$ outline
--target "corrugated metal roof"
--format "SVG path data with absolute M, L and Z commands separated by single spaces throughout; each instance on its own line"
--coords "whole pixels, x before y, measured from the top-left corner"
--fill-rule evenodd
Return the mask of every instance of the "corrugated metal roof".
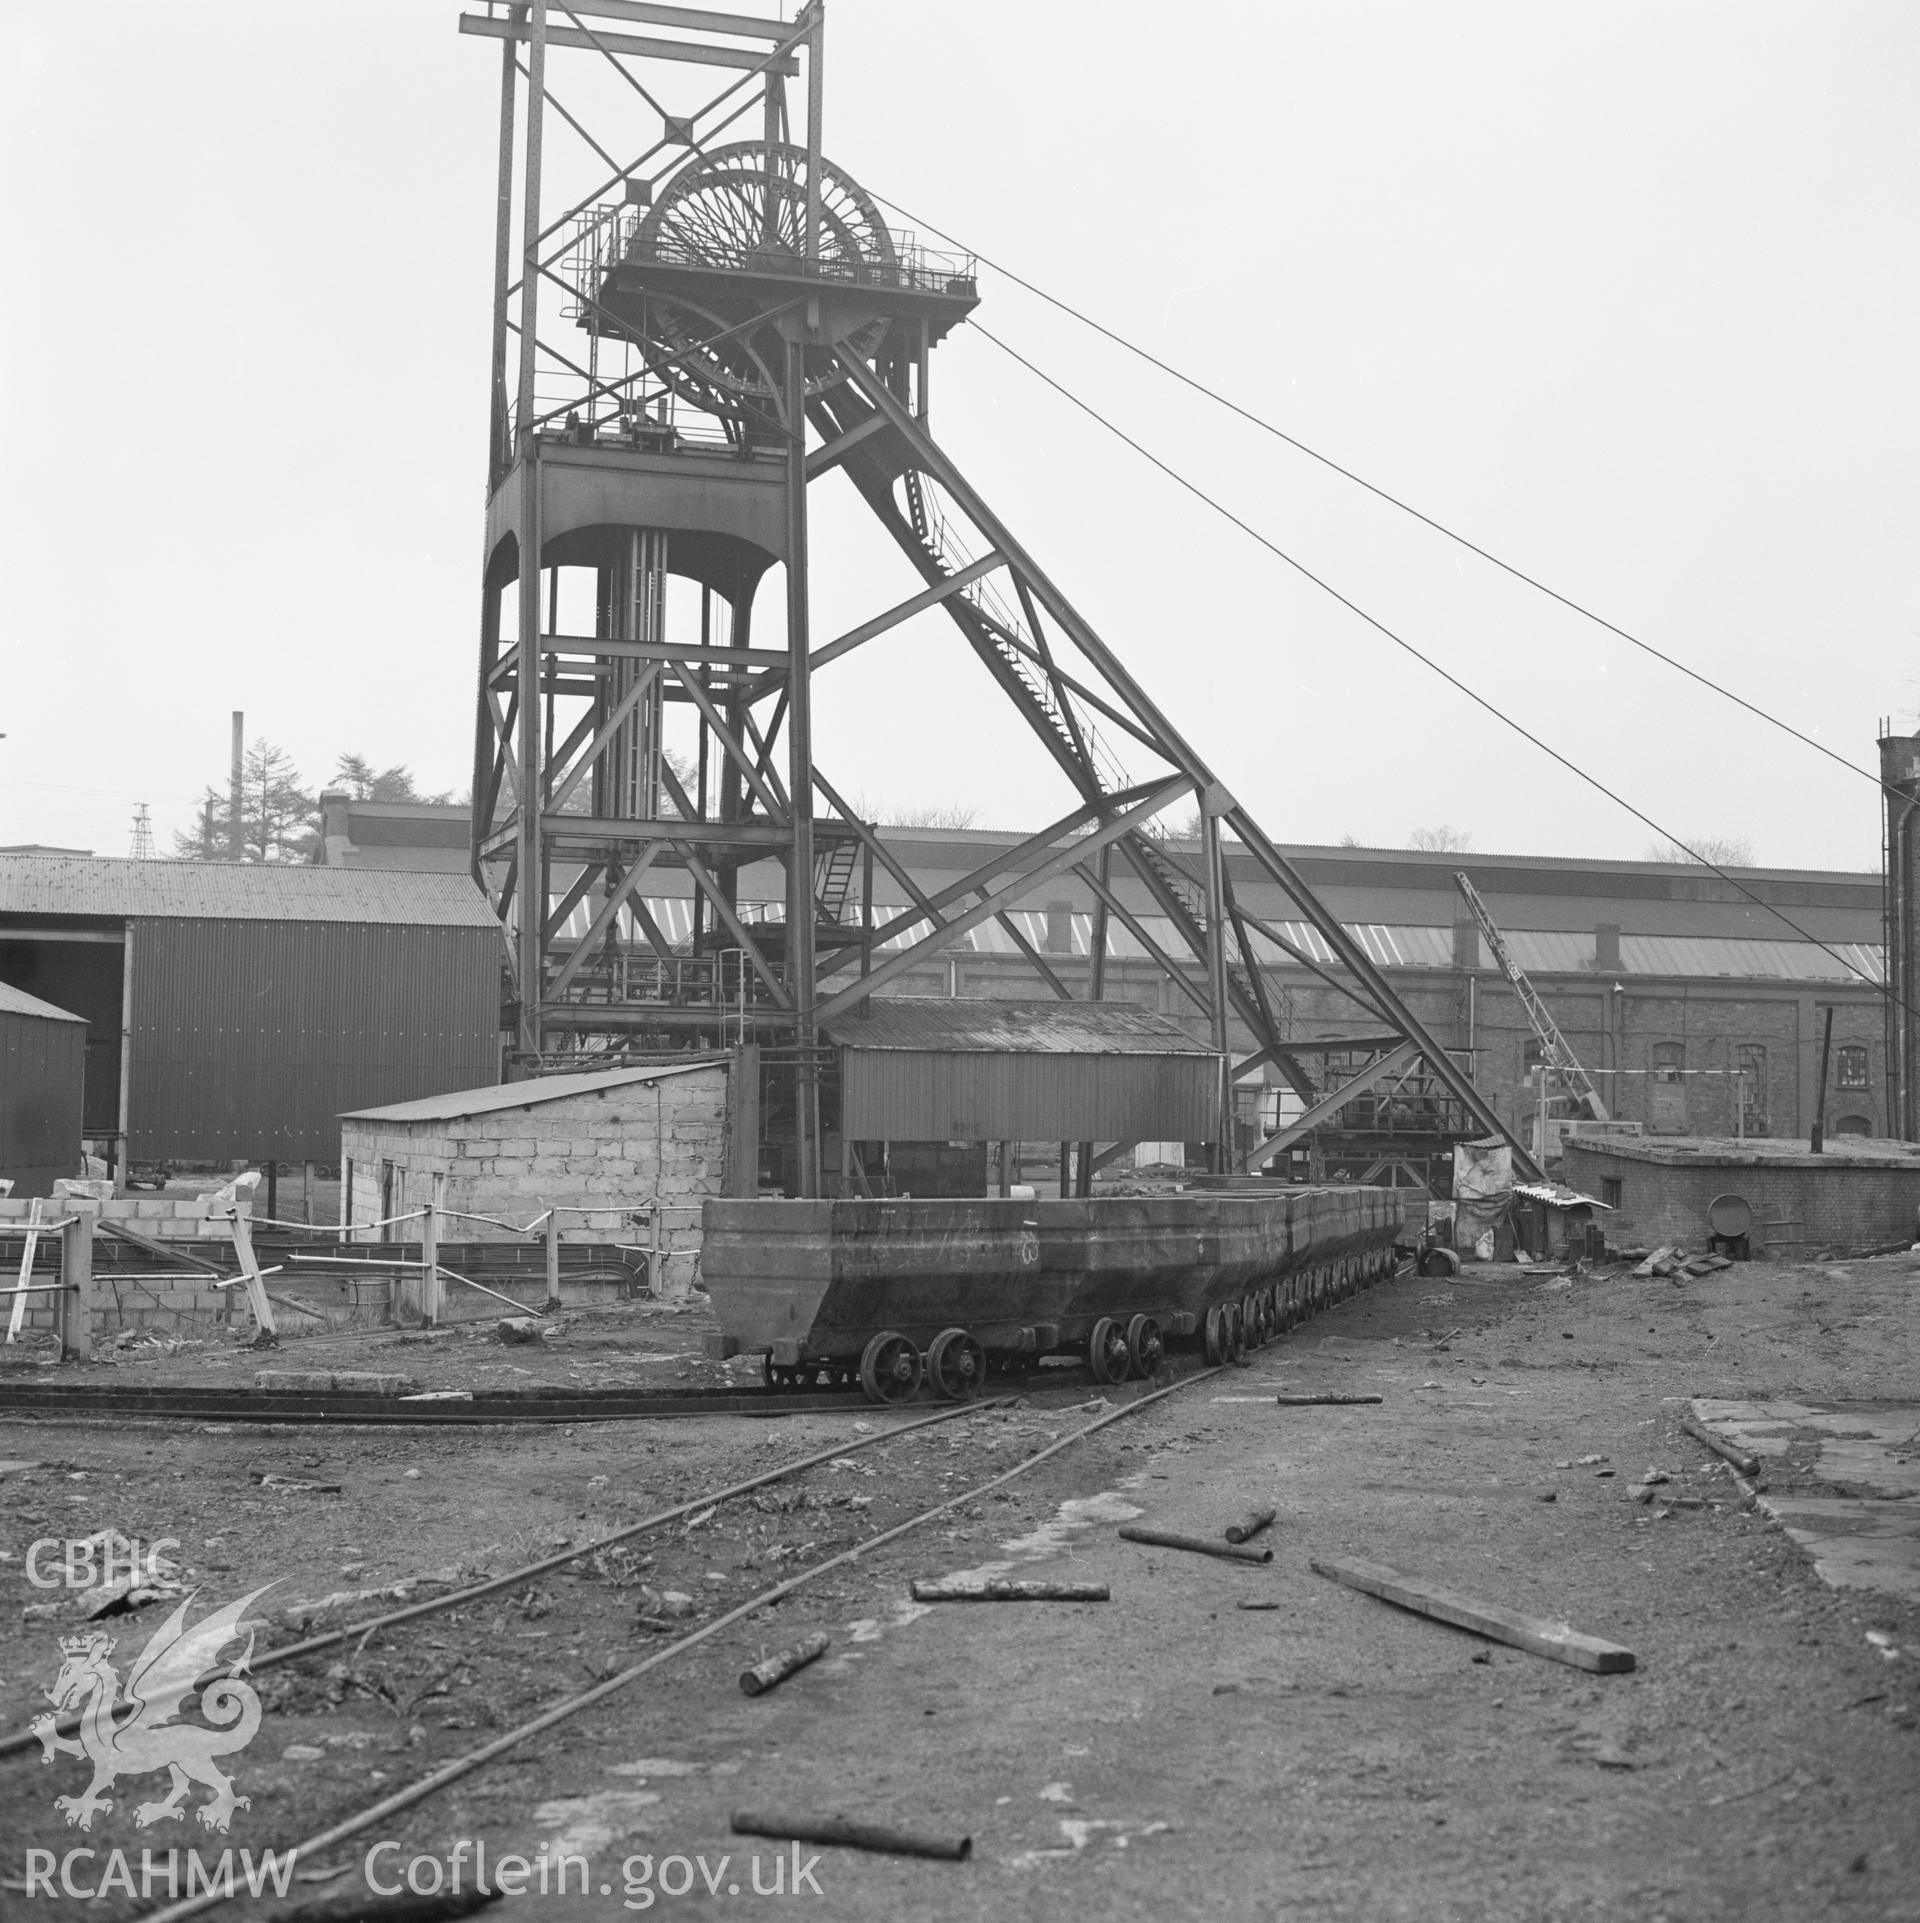
M 832 1023 L 829 1039 L 848 1048 L 950 1053 L 1006 1053 L 1080 1055 L 1209 1055 L 1213 1051 L 1187 1034 L 1172 1018 L 1130 1003 L 1052 1000 L 1043 1002 L 916 997 L 873 1001 L 869 1017 Z
M 1691 936 L 1679 937 L 1622 935 L 1621 955 L 1624 968 L 1635 973 L 1763 979 L 1882 981 L 1883 965 L 1879 950 L 1861 943 L 1830 942 L 1831 954 L 1814 943 Z
M 1574 974 L 1595 972 L 1596 941 L 1593 932 L 1515 930 L 1502 930 L 1510 953 L 1522 969 L 1532 974 Z M 1495 966 L 1483 938 L 1480 942 L 1481 965 Z
M 60 856 L 0 856 L 0 914 L 85 916 L 136 919 L 186 918 L 368 923 L 493 928 L 498 924 L 483 895 L 468 875 L 275 864 L 230 864 Z
M 524 1107 L 634 1084 L 651 1082 L 716 1066 L 711 1056 L 682 1065 L 642 1067 L 543 1077 L 535 1080 L 474 1089 L 346 1113 L 339 1119 L 393 1122 L 448 1120 Z
M 1345 926 L 1377 966 L 1447 968 L 1452 961 L 1452 936 L 1449 928 L 1421 926 L 1350 923 Z M 1303 920 L 1279 920 L 1272 925 L 1298 950 L 1320 963 L 1329 964 L 1337 960 L 1332 949 L 1316 927 Z M 1284 966 L 1291 960 L 1279 947 L 1255 932 L 1252 940 L 1262 961 Z
M 1863 981 L 1877 983 L 1883 979 L 1882 959 L 1877 947 L 1834 940 L 1826 949 L 1812 942 L 1709 936 L 1627 935 L 1620 937 L 1622 974 L 1701 978 Z M 1449 968 L 1452 958 L 1452 929 L 1432 926 L 1347 925 L 1376 964 L 1387 967 Z M 1502 929 L 1508 946 L 1518 964 L 1531 974 L 1595 974 L 1595 943 L 1591 932 Z M 1274 926 L 1303 952 L 1325 964 L 1335 960 L 1329 946 L 1311 923 L 1284 920 Z M 1284 953 L 1256 933 L 1253 938 L 1262 962 L 1286 965 Z M 1493 966 L 1482 942 L 1481 966 Z
M 30 995 L 5 983 L 0 981 L 0 1012 L 85 1024 L 85 1018 L 71 1013 Z

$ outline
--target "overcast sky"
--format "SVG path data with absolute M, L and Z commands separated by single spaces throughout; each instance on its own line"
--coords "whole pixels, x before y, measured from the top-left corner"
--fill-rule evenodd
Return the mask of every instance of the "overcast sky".
M 843 170 L 1865 766 L 1882 715 L 1912 731 L 1920 698 L 1920 357 L 1914 353 L 1920 10 L 1909 4 L 1220 4 L 1201 10 L 1041 0 L 829 0 L 826 151 Z M 0 837 L 125 853 L 134 805 L 149 802 L 163 848 L 225 765 L 231 708 L 320 783 L 342 751 L 409 765 L 431 789 L 468 783 L 483 495 L 496 57 L 440 0 L 333 0 L 315 7 L 92 2 L 11 19 L 3 178 L 14 292 L 0 308 L 7 423 Z M 1400 845 L 1418 827 L 1452 823 L 1481 851 L 1640 856 L 1650 831 L 1488 717 L 963 329 L 935 355 L 935 434 L 1276 839 Z M 1333 584 L 1673 831 L 1747 838 L 1765 864 L 1877 868 L 1877 791 L 1124 356 L 986 270 L 980 319 Z M 821 765 L 871 804 L 956 803 L 1009 827 L 1058 812 L 1058 786 L 938 613 L 821 674 Z M 816 634 L 849 625 L 918 584 L 846 507 L 817 506 Z M 555 58 L 553 85 L 636 151 L 652 137 L 643 107 L 587 78 L 588 53 Z M 592 185 L 557 139 L 556 187 Z

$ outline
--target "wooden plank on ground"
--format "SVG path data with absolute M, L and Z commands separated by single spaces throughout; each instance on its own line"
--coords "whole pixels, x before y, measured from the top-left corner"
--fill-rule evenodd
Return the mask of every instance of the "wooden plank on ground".
M 1543 1657 L 1593 1672 L 1616 1673 L 1634 1670 L 1637 1659 L 1627 1648 L 1576 1632 L 1569 1627 L 1487 1604 L 1382 1565 L 1354 1558 L 1313 1558 L 1310 1565 L 1316 1572 L 1410 1610 Z

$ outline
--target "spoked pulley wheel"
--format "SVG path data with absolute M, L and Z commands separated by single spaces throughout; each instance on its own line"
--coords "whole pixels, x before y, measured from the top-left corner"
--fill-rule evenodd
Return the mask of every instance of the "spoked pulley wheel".
M 823 160 L 818 175 L 818 251 L 815 264 L 807 261 L 808 156 L 806 149 L 780 142 L 745 141 L 716 147 L 689 161 L 660 190 L 626 251 L 629 261 L 784 278 L 808 277 L 853 284 L 893 285 L 899 278 L 899 254 L 873 200 L 849 177 Z M 717 279 L 694 303 L 653 291 L 646 300 L 645 335 L 663 357 L 659 372 L 682 396 L 707 411 L 763 417 L 775 395 L 785 348 L 772 324 L 716 341 L 714 335 L 751 320 L 767 306 L 766 288 L 740 284 L 736 297 Z M 870 361 L 886 336 L 888 321 L 877 318 L 857 327 L 837 345 Z M 824 356 L 809 356 L 808 394 L 823 392 L 841 378 Z
M 921 1379 L 922 1360 L 919 1352 L 908 1338 L 895 1332 L 882 1330 L 870 1340 L 861 1358 L 860 1377 L 862 1387 L 869 1400 L 890 1404 L 907 1401 L 917 1390 Z
M 937 1335 L 926 1354 L 927 1377 L 933 1393 L 942 1400 L 957 1401 L 971 1400 L 978 1395 L 986 1374 L 986 1354 L 980 1342 L 964 1329 L 950 1328 Z
M 1089 1367 L 1095 1381 L 1104 1384 L 1120 1383 L 1127 1379 L 1131 1364 L 1126 1331 L 1118 1321 L 1112 1318 L 1102 1317 L 1096 1322 L 1089 1338 L 1088 1349 Z

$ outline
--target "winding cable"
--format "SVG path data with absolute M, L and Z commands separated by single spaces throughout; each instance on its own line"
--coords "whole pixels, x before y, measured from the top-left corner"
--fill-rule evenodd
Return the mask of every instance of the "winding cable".
M 1851 962 L 1777 906 L 1765 899 L 1557 749 L 1313 571 L 1047 373 L 975 320 L 972 328 L 1068 402 L 1078 408 L 1174 482 L 1522 738 L 1686 854 L 1842 967 L 1849 982 L 1865 980 Z M 1866 983 L 1911 1014 L 1920 1014 L 1896 994 L 1891 984 Z
M 901 217 L 930 232 L 1149 365 L 1450 540 L 1496 568 L 1813 749 L 1888 794 L 1907 799 L 1874 774 L 1770 712 L 1639 637 L 1322 452 L 999 263 L 881 195 L 873 195 Z

